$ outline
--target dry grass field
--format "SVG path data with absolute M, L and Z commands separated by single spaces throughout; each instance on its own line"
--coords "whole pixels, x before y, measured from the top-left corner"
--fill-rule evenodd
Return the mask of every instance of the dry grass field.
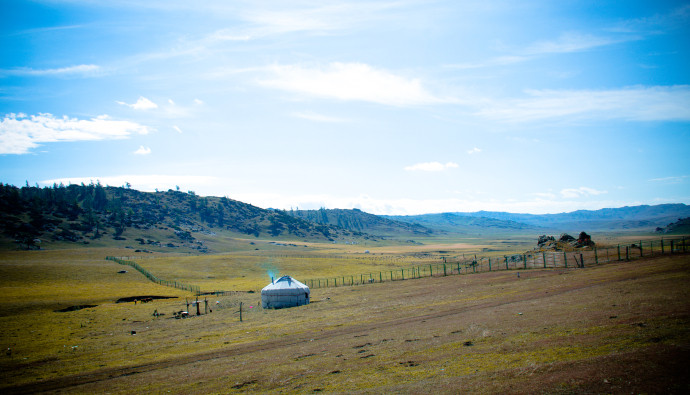
M 102 258 L 107 255 L 122 255 L 122 251 L 91 249 L 2 253 L 0 257 L 0 289 L 5 299 L 0 317 L 2 354 L 0 391 L 6 393 L 64 392 L 71 393 L 230 393 L 235 392 L 340 393 L 461 393 L 688 393 L 690 371 L 690 255 L 663 256 L 577 269 L 534 269 L 526 271 L 505 271 L 312 290 L 312 304 L 284 310 L 260 310 L 259 292 L 205 297 L 214 311 L 195 317 L 196 307 L 189 306 L 192 318 L 174 320 L 171 313 L 186 308 L 188 293 L 150 283 L 137 271 Z M 256 259 L 252 265 L 241 253 L 206 257 L 163 257 L 139 261 L 159 277 L 203 285 L 202 289 L 228 289 L 227 280 L 235 287 L 258 290 L 270 260 Z M 313 258 L 307 270 L 291 266 L 294 255 L 278 262 L 278 253 L 272 259 L 283 275 L 299 270 L 337 274 L 357 273 L 377 262 Z M 177 296 L 145 303 L 115 303 L 118 298 L 139 295 Z M 97 306 L 63 313 L 54 311 L 77 304 Z M 244 303 L 243 322 L 239 322 L 238 303 Z M 319 254 L 329 254 L 325 245 Z M 165 315 L 153 317 L 154 310 Z

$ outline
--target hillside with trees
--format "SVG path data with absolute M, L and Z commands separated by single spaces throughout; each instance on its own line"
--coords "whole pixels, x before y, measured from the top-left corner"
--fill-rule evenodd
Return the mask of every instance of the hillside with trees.
M 434 233 L 433 230 L 416 223 L 403 222 L 381 216 L 366 213 L 358 209 L 328 209 L 322 208 L 318 210 L 292 210 L 286 213 L 290 216 L 303 219 L 312 222 L 325 225 L 332 225 L 352 231 L 369 233 L 387 237 L 414 236 L 428 236 Z
M 505 232 L 539 232 L 541 227 L 516 221 L 491 218 L 480 216 L 464 216 L 453 213 L 439 213 L 437 214 L 428 214 L 405 216 L 387 216 L 386 218 L 400 222 L 405 222 L 422 225 L 429 228 L 448 233 L 462 235 L 484 235 Z
M 326 224 L 316 223 L 292 216 L 281 210 L 268 210 L 224 197 L 202 197 L 191 191 L 170 190 L 163 192 L 142 192 L 126 187 L 103 186 L 99 183 L 86 185 L 54 185 L 50 187 L 29 186 L 17 187 L 0 183 L 0 232 L 6 245 L 14 245 L 23 249 L 37 249 L 46 243 L 72 243 L 89 244 L 105 238 L 117 245 L 128 245 L 170 248 L 182 247 L 203 252 L 208 250 L 194 235 L 200 233 L 209 235 L 220 232 L 246 237 L 267 237 L 322 241 L 333 241 L 345 239 L 361 239 L 374 240 L 376 237 Z

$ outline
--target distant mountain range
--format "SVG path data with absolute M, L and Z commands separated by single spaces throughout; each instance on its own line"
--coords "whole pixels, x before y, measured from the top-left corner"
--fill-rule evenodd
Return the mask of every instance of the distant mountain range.
M 470 213 L 453 213 L 458 216 L 488 218 L 507 221 L 512 221 L 532 226 L 550 229 L 580 228 L 594 231 L 619 230 L 636 230 L 647 229 L 651 232 L 657 227 L 676 221 L 680 218 L 690 216 L 690 206 L 683 204 L 663 204 L 651 206 L 649 205 L 629 206 L 618 208 L 608 208 L 597 210 L 580 210 L 568 213 L 535 215 L 531 214 L 517 214 L 511 213 L 482 211 Z
M 43 187 L 33 186 L 17 187 L 0 183 L 0 244 L 24 248 L 36 248 L 50 244 L 87 244 L 105 246 L 147 247 L 162 250 L 181 248 L 186 251 L 207 252 L 211 250 L 198 238 L 221 232 L 233 237 L 250 238 L 270 238 L 338 242 L 376 241 L 385 238 L 403 241 L 422 241 L 429 236 L 444 235 L 487 236 L 510 233 L 536 234 L 587 231 L 633 231 L 653 233 L 656 229 L 690 216 L 690 206 L 683 204 L 626 207 L 591 211 L 583 210 L 568 213 L 539 215 L 481 211 L 468 213 L 460 212 L 406 216 L 378 216 L 355 209 L 284 210 L 264 209 L 224 197 L 201 197 L 190 191 L 141 192 L 130 188 L 103 186 L 99 184 Z M 663 231 L 676 232 L 687 227 L 676 225 Z
M 639 231 L 654 232 L 657 227 L 664 226 L 681 218 L 690 216 L 690 206 L 683 204 L 664 204 L 652 206 L 646 205 L 596 210 L 580 210 L 568 213 L 535 215 L 485 211 L 471 212 L 458 212 L 404 216 L 377 216 L 357 210 L 326 209 L 291 211 L 289 215 L 319 223 L 333 225 L 355 231 L 385 236 L 419 236 L 439 234 L 482 235 L 489 235 L 493 233 L 526 232 L 536 233 L 540 232 L 619 231 Z

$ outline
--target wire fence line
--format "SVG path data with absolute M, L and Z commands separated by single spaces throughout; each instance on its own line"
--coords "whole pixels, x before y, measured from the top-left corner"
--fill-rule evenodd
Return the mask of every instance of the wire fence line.
M 301 281 L 311 288 L 321 288 L 349 286 L 396 281 L 427 277 L 445 276 L 505 270 L 526 270 L 538 268 L 580 268 L 612 262 L 623 261 L 664 254 L 684 253 L 688 251 L 686 236 L 675 238 L 663 238 L 659 240 L 641 240 L 637 243 L 625 244 L 572 251 L 535 251 L 522 254 L 513 254 L 496 257 L 474 257 L 452 260 L 443 256 L 443 262 L 439 262 L 394 269 L 350 275 L 309 279 Z
M 116 262 L 123 265 L 127 265 L 132 267 L 141 273 L 145 276 L 151 281 L 158 284 L 183 290 L 195 293 L 197 295 L 201 295 L 200 287 L 196 285 L 190 285 L 175 281 L 161 279 L 154 275 L 134 261 L 126 259 L 123 259 L 123 257 L 118 257 L 108 256 L 104 259 Z
M 475 256 L 459 259 L 453 259 L 446 257 L 421 259 L 425 263 L 407 267 L 349 275 L 300 280 L 311 288 L 323 288 L 349 286 L 405 280 L 419 278 L 488 272 L 504 270 L 526 270 L 538 268 L 579 268 L 616 261 L 627 261 L 638 258 L 664 254 L 685 253 L 688 249 L 686 236 L 674 238 L 663 238 L 659 240 L 650 240 L 634 243 L 572 251 L 534 251 L 521 254 L 511 254 L 498 257 L 480 257 Z M 191 292 L 197 295 L 232 295 L 239 291 L 229 291 L 215 290 L 202 293 L 200 286 L 187 284 L 172 280 L 160 279 L 132 259 L 147 259 L 152 257 L 118 257 L 108 256 L 104 259 L 132 267 L 155 283 Z

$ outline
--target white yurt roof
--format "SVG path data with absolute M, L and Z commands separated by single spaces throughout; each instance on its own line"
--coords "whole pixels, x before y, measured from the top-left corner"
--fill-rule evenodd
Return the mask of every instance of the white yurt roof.
M 261 290 L 262 294 L 267 293 L 279 292 L 293 289 L 298 290 L 301 292 L 309 292 L 309 287 L 302 283 L 289 276 L 284 276 L 266 286 Z
M 261 292 L 262 308 L 272 308 L 277 309 L 281 308 L 299 306 L 309 304 L 309 300 L 310 292 L 309 287 L 289 276 L 284 276 L 275 281 L 263 288 Z

